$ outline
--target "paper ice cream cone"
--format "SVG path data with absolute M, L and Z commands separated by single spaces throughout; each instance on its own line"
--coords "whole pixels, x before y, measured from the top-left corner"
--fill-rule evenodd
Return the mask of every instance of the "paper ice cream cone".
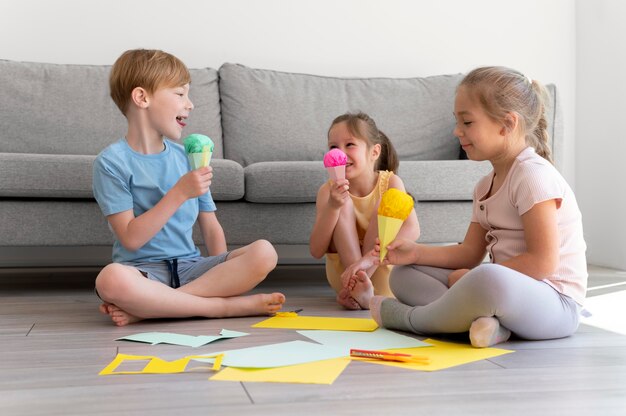
M 393 241 L 396 237 L 404 221 L 401 219 L 379 215 L 378 216 L 378 231 L 380 243 L 380 260 L 383 260 L 387 253 L 387 245 Z
M 334 166 L 326 167 L 327 170 L 330 178 L 334 181 L 336 182 L 336 181 L 345 179 L 345 165 L 337 165 L 339 166 Z
M 197 168 L 205 167 L 209 166 L 211 160 L 212 152 L 210 151 L 206 151 L 199 153 L 188 153 L 188 157 L 192 170 L 199 169 Z

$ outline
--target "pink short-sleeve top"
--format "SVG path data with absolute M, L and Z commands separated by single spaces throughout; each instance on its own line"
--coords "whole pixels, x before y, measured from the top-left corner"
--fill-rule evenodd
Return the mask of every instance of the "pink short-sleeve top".
M 559 264 L 555 273 L 543 280 L 561 293 L 574 299 L 578 304 L 583 305 L 587 284 L 586 244 L 583 237 L 582 218 L 573 192 L 565 180 L 552 164 L 537 154 L 532 147 L 528 147 L 517 156 L 502 185 L 495 193 L 487 198 L 494 176 L 493 171 L 481 179 L 474 188 L 472 222 L 478 222 L 486 231 L 487 249 L 492 262 L 498 264 L 523 253 L 527 250 L 523 227 L 522 216 L 536 204 L 554 198 L 557 203 L 557 217 L 560 240 L 559 253 Z

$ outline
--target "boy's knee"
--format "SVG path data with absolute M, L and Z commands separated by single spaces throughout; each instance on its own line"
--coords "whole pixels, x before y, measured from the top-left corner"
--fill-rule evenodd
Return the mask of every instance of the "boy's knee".
M 276 267 L 278 260 L 278 256 L 276 250 L 270 242 L 266 240 L 257 240 L 251 244 L 252 252 L 256 263 L 259 268 L 264 270 L 266 273 L 272 270 Z
M 127 273 L 126 266 L 117 263 L 113 263 L 104 267 L 97 276 L 95 284 L 98 294 L 104 301 L 112 301 L 116 299 L 119 293 L 123 293 L 126 291 L 125 282 L 128 280 L 123 278 L 124 274 Z

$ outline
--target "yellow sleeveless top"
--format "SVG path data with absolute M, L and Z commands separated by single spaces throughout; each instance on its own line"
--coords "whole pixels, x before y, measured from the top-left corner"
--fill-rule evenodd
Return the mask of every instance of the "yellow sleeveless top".
M 388 189 L 390 178 L 395 174 L 391 171 L 379 171 L 378 180 L 373 190 L 366 196 L 360 197 L 350 194 L 354 209 L 356 220 L 356 226 L 359 239 L 359 244 L 362 249 L 363 244 L 363 240 L 370 222 L 373 215 L 377 215 L 377 205 L 381 198 L 383 193 Z M 341 275 L 345 269 L 342 264 L 337 253 L 326 253 L 326 274 L 330 285 L 338 293 L 341 289 Z M 371 277 L 375 294 L 378 295 L 393 297 L 388 283 L 391 266 L 380 266 Z

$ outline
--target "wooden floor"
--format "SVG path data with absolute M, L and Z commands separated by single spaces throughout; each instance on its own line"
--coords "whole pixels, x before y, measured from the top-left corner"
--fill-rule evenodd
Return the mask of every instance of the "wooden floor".
M 98 300 L 92 292 L 93 270 L 51 271 L 36 274 L 5 270 L 0 275 L 0 415 L 208 415 L 236 414 L 363 415 L 369 414 L 454 415 L 626 415 L 626 336 L 583 325 L 573 337 L 559 340 L 530 342 L 515 340 L 500 345 L 517 352 L 437 372 L 419 372 L 353 361 L 332 385 L 221 382 L 208 380 L 208 374 L 196 372 L 170 375 L 132 375 L 98 376 L 98 372 L 119 353 L 155 355 L 168 359 L 194 354 L 299 339 L 303 339 L 294 331 L 249 328 L 261 318 L 246 318 L 222 320 L 163 320 L 139 323 L 123 328 L 114 327 L 107 318 L 97 312 Z M 269 277 L 262 290 L 281 289 L 287 296 L 287 309 L 303 308 L 306 315 L 368 317 L 366 312 L 348 312 L 338 308 L 319 268 L 304 269 L 284 267 Z M 196 349 L 165 345 L 152 345 L 114 341 L 118 337 L 140 332 L 157 331 L 191 334 L 216 334 L 222 328 L 250 332 L 251 336 L 225 341 Z M 626 289 L 624 285 L 610 285 L 626 282 L 626 273 L 597 268 L 591 268 L 590 287 L 610 286 L 588 292 L 593 296 Z

